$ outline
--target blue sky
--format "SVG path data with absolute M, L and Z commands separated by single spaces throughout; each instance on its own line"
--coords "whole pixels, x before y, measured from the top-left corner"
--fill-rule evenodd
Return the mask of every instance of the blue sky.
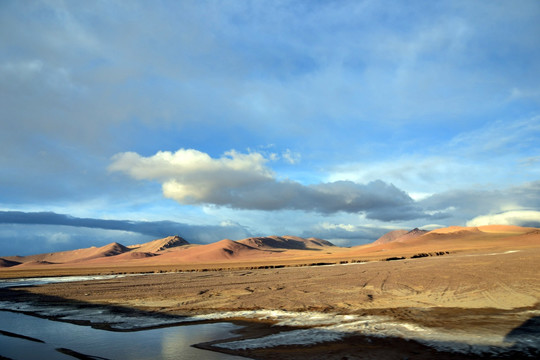
M 317 236 L 348 246 L 366 243 L 392 229 L 497 223 L 540 226 L 540 3 L 536 1 L 250 1 L 95 1 L 1 1 L 0 7 L 0 256 L 63 250 L 117 241 L 129 245 L 176 233 L 198 243 L 260 235 Z

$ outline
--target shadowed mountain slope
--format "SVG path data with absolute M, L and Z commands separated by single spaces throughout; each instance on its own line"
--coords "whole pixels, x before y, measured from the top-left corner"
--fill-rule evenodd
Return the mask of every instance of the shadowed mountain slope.
M 179 236 L 175 235 L 176 236 L 171 236 L 160 239 L 157 239 L 144 244 L 138 245 L 134 245 L 128 247 L 137 252 L 155 253 L 169 249 L 175 248 L 180 246 L 189 245 L 189 242 Z
M 384 244 L 395 241 L 395 240 L 409 232 L 408 230 L 400 229 L 398 230 L 394 230 L 387 233 L 378 238 L 378 239 L 371 244 L 375 245 L 379 245 Z
M 15 266 L 20 264 L 20 262 L 9 260 L 5 260 L 7 259 L 0 258 L 0 268 L 9 267 Z
M 328 241 L 316 238 L 304 238 L 292 236 L 270 236 L 268 237 L 254 237 L 240 240 L 236 242 L 243 244 L 259 249 L 264 249 L 268 250 L 275 249 L 284 249 L 307 250 L 319 250 L 328 247 L 334 247 L 335 245 Z
M 388 233 L 384 235 L 371 244 L 378 245 L 396 242 L 400 242 L 402 243 L 418 237 L 428 233 L 428 231 L 416 228 L 410 231 L 404 230 L 395 230 Z

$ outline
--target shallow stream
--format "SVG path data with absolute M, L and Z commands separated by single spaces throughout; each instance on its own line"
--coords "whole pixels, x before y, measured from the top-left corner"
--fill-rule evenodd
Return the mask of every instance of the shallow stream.
M 89 359 L 125 359 L 129 360 L 158 359 L 177 359 L 190 360 L 213 359 L 238 360 L 247 358 L 234 356 L 193 348 L 193 344 L 231 337 L 232 332 L 239 327 L 230 323 L 217 323 L 169 327 L 146 330 L 123 332 L 116 332 L 97 329 L 87 326 L 49 320 L 19 313 L 0 311 L 0 357 L 6 357 L 12 359 L 81 359 L 83 354 Z M 61 348 L 72 350 L 72 355 L 66 355 L 58 351 Z M 15 334 L 25 337 L 14 337 Z

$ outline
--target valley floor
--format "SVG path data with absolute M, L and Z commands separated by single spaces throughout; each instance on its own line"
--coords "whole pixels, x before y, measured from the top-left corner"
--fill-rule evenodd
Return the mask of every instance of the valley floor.
M 82 282 L 0 290 L 0 299 L 7 300 L 91 304 L 122 307 L 156 313 L 187 316 L 234 311 L 238 320 L 244 319 L 241 312 L 269 310 L 303 313 L 358 316 L 382 316 L 404 324 L 412 324 L 423 329 L 438 329 L 449 334 L 456 333 L 473 336 L 484 333 L 504 340 L 528 321 L 534 327 L 523 330 L 529 335 L 539 337 L 538 321 L 540 313 L 540 247 L 532 247 L 496 252 L 476 252 L 391 261 L 376 261 L 364 263 L 328 266 L 290 267 L 267 269 L 182 272 Z M 320 354 L 336 350 L 339 357 L 352 359 L 367 346 L 375 349 L 382 338 L 369 343 L 350 334 L 347 339 L 319 345 L 278 347 L 279 352 L 263 349 L 246 349 L 220 350 L 262 359 L 281 358 L 310 358 L 310 349 Z M 260 316 L 254 320 L 271 323 L 277 322 L 276 318 Z M 294 323 L 292 329 L 310 327 L 309 323 Z M 424 348 L 409 350 L 428 354 Z M 401 346 L 418 346 L 400 341 Z M 391 348 L 387 358 L 393 358 Z

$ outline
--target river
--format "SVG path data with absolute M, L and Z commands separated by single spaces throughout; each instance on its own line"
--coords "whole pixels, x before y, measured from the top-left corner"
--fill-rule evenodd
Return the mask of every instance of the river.
M 180 359 L 185 360 L 216 359 L 237 360 L 246 358 L 233 356 L 194 348 L 190 345 L 234 336 L 231 332 L 239 327 L 230 323 L 217 323 L 169 327 L 146 330 L 123 332 L 118 332 L 95 329 L 89 326 L 84 326 L 50 320 L 13 312 L 0 311 L 0 357 L 6 357 L 10 359 L 72 359 L 77 358 L 55 350 L 61 348 L 68 349 L 95 359 L 125 359 L 132 360 L 155 359 Z M 28 338 L 13 337 L 13 334 L 21 335 Z
M 155 359 L 177 359 L 188 360 L 213 359 L 237 360 L 246 358 L 198 349 L 192 346 L 199 343 L 233 337 L 233 331 L 240 327 L 226 322 L 176 326 L 130 331 L 110 331 L 28 315 L 22 313 L 0 310 L 0 359 L 4 358 L 21 360 L 28 359 L 112 359 L 132 360 Z M 33 286 L 47 283 L 105 279 L 120 276 L 91 276 L 0 280 L 0 289 L 15 286 Z M 134 320 L 139 322 L 138 326 L 145 327 L 145 320 L 139 317 L 126 320 L 128 324 Z M 61 353 L 57 349 L 69 349 Z M 148 322 L 157 320 L 148 317 Z M 98 317 L 104 314 L 99 312 Z

